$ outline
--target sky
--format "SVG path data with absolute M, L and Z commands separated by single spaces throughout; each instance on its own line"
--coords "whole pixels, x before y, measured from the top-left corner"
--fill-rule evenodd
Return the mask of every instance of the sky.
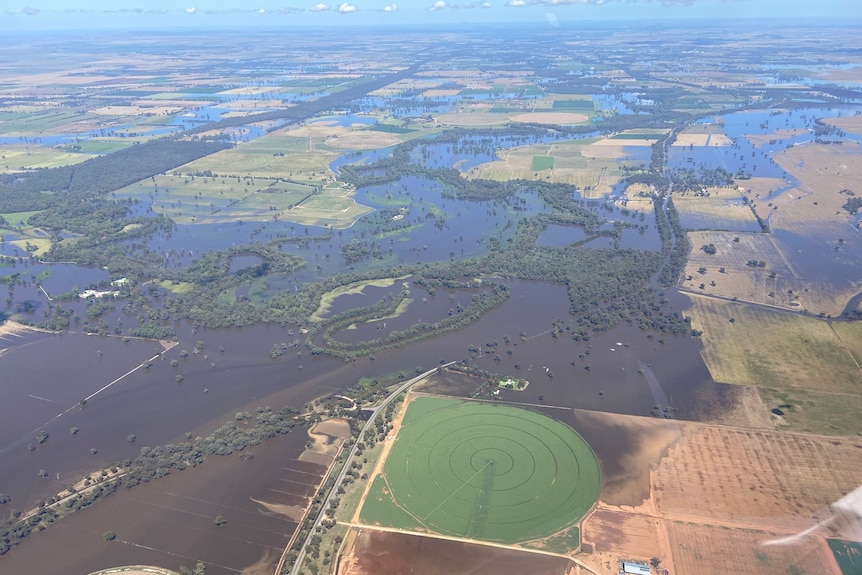
M 304 25 L 337 26 L 385 24 L 396 26 L 465 23 L 510 23 L 549 22 L 558 26 L 585 20 L 648 20 L 740 18 L 834 18 L 844 22 L 862 23 L 862 0 L 349 0 L 2 0 L 0 10 L 0 30 L 53 30 L 64 29 L 184 27 L 200 28 L 242 26 L 289 26 Z

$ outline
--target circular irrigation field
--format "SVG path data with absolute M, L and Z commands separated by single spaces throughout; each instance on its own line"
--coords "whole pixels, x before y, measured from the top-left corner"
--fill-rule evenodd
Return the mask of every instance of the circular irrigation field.
M 420 396 L 409 405 L 400 432 L 384 467 L 388 500 L 421 528 L 444 534 L 511 543 L 530 540 L 554 534 L 578 521 L 589 511 L 599 495 L 601 476 L 598 461 L 589 446 L 573 429 L 542 414 L 514 407 Z

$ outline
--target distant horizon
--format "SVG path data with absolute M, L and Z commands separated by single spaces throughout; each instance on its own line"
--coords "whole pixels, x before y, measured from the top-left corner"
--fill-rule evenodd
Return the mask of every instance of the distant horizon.
M 468 25 L 545 25 L 556 29 L 586 24 L 635 23 L 645 25 L 665 22 L 706 21 L 753 21 L 767 19 L 776 23 L 810 20 L 831 24 L 862 25 L 862 2 L 855 0 L 508 0 L 486 1 L 410 0 L 362 0 L 328 3 L 318 0 L 252 0 L 253 4 L 229 0 L 188 0 L 180 5 L 174 0 L 146 0 L 144 8 L 129 0 L 34 0 L 32 4 L 20 4 L 7 7 L 0 13 L 0 25 L 8 32 L 78 30 L 258 28 L 310 27 L 400 27 Z
M 702 17 L 678 17 L 648 20 L 632 19 L 583 19 L 574 21 L 560 20 L 551 25 L 546 21 L 513 22 L 503 21 L 480 22 L 476 21 L 461 21 L 426 23 L 411 22 L 407 23 L 383 22 L 354 22 L 337 24 L 325 23 L 300 23 L 254 22 L 223 23 L 204 26 L 196 23 L 185 23 L 173 25 L 138 23 L 133 25 L 117 23 L 59 27 L 26 27 L 6 29 L 6 37 L 44 33 L 133 32 L 159 33 L 220 32 L 259 30 L 268 32 L 298 29 L 325 31 L 335 31 L 339 29 L 396 31 L 447 30 L 470 28 L 479 31 L 483 29 L 517 28 L 534 31 L 539 28 L 555 31 L 622 28 L 636 26 L 646 29 L 672 28 L 687 24 L 714 25 L 718 28 L 734 24 L 758 23 L 761 27 L 771 28 L 792 25 L 807 25 L 840 28 L 862 28 L 862 19 L 851 21 L 835 17 L 812 18 L 808 17 L 728 17 L 719 19 Z M 4 23 L 0 17 L 0 26 Z M 0 46 L 4 40 L 0 38 Z

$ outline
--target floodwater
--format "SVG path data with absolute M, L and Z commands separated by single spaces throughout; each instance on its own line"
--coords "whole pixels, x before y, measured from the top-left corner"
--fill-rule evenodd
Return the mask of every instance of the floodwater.
M 229 420 L 240 410 L 253 412 L 256 407 L 268 405 L 276 409 L 289 405 L 299 408 L 317 396 L 352 385 L 358 378 L 340 376 L 344 368 L 342 362 L 322 357 L 295 357 L 292 353 L 273 361 L 269 356 L 273 345 L 291 341 L 286 328 L 266 327 L 243 330 L 222 330 L 183 336 L 180 344 L 156 359 L 148 369 L 142 367 L 90 399 L 82 408 L 78 402 L 152 358 L 163 349 L 157 342 L 75 334 L 36 337 L 33 341 L 6 351 L 2 358 L 3 377 L 0 389 L 0 433 L 4 465 L 0 467 L 0 485 L 14 500 L 16 508 L 23 509 L 70 486 L 76 478 L 137 455 L 141 447 L 186 441 L 186 433 L 204 435 Z M 39 445 L 35 435 L 40 428 L 49 434 L 47 441 Z M 206 347 L 195 354 L 195 345 L 200 340 Z M 138 438 L 133 445 L 126 440 L 132 433 Z M 47 472 L 48 478 L 38 478 L 41 469 Z M 73 426 L 80 430 L 73 436 L 70 431 Z M 37 448 L 31 452 L 28 447 L 31 442 Z
M 538 246 L 563 247 L 581 241 L 587 238 L 587 234 L 583 228 L 574 226 L 551 224 L 540 235 L 537 241 Z
M 453 573 L 468 573 L 472 575 L 519 575 L 525 573 L 537 575 L 565 575 L 571 563 L 568 559 L 531 553 L 419 536 L 368 530 L 362 530 L 353 547 L 353 556 L 349 562 L 342 561 L 339 575 L 399 575 L 407 573 L 414 575 L 449 575 Z
M 771 154 L 796 144 L 813 141 L 815 137 L 813 131 L 816 119 L 852 115 L 860 108 L 848 107 L 842 109 L 814 108 L 784 110 L 777 113 L 773 111 L 748 111 L 707 118 L 699 123 L 722 122 L 723 131 L 733 142 L 733 146 L 672 146 L 668 153 L 668 166 L 672 168 L 695 168 L 699 166 L 721 167 L 734 174 L 738 172 L 749 173 L 756 177 L 786 177 L 785 171 L 770 158 Z M 744 136 L 749 135 L 766 135 L 785 130 L 805 130 L 797 135 L 776 134 L 774 140 L 760 146 L 755 146 Z M 847 137 L 855 140 L 859 137 L 850 133 Z
M 486 370 L 531 381 L 525 392 L 501 391 L 501 400 L 554 407 L 542 410 L 578 429 L 595 448 L 607 477 L 616 468 L 624 472 L 624 456 L 639 443 L 628 433 L 591 432 L 572 419 L 572 407 L 647 416 L 656 407 L 674 407 L 673 416 L 686 419 L 703 418 L 727 405 L 724 389 L 711 381 L 698 352 L 699 343 L 687 337 L 650 336 L 627 325 L 583 343 L 573 342 L 566 331 L 556 340 L 549 332 L 555 319 L 568 322 L 568 298 L 564 285 L 510 280 L 511 298 L 466 329 L 350 363 L 320 356 L 296 355 L 292 348 L 275 361 L 268 356 L 272 346 L 295 339 L 288 334 L 298 326 L 278 326 L 191 332 L 180 325 L 180 343 L 146 368 L 141 368 L 79 408 L 75 403 L 154 355 L 161 347 L 153 342 L 68 334 L 60 336 L 38 334 L 4 353 L 0 404 L 4 452 L 0 483 L 20 510 L 63 489 L 83 474 L 134 456 L 142 446 L 184 441 L 186 432 L 201 436 L 229 420 L 240 410 L 252 411 L 258 406 L 301 406 L 310 399 L 352 387 L 361 378 L 428 369 L 441 362 L 469 358 L 471 346 L 483 350 L 496 341 L 497 353 L 485 353 L 468 363 Z M 299 503 L 295 496 L 308 494 L 274 487 L 278 481 L 295 487 L 305 476 L 296 467 L 275 465 L 296 458 L 307 437 L 297 429 L 270 443 L 284 447 L 255 447 L 252 462 L 212 456 L 200 467 L 119 492 L 31 537 L 0 559 L 4 571 L 54 574 L 83 573 L 117 564 L 142 563 L 170 567 L 193 566 L 195 558 L 208 562 L 207 573 L 230 573 L 256 563 L 269 572 L 294 526 L 289 520 L 265 513 L 250 498 L 289 505 Z M 398 322 L 431 319 L 453 304 L 444 288 L 424 301 L 418 296 Z M 451 393 L 467 397 L 478 387 L 478 380 L 454 374 Z M 74 409 L 43 426 L 50 438 L 30 453 L 26 444 L 35 440 L 35 429 L 69 406 Z M 116 531 L 118 541 L 109 543 L 101 536 L 106 531 Z M 229 523 L 217 529 L 212 519 L 222 514 Z M 61 403 L 55 404 L 25 396 L 30 394 Z M 62 566 L 50 564 L 58 556 L 65 557 Z M 71 425 L 81 428 L 75 437 L 69 433 Z M 453 290 L 458 299 L 471 290 Z M 40 468 L 49 472 L 46 479 L 38 478 Z M 134 432 L 135 445 L 125 438 Z M 46 557 L 46 547 L 58 551 Z M 195 353 L 198 340 L 204 348 Z
M 250 460 L 240 459 L 236 453 L 226 457 L 212 456 L 200 467 L 173 473 L 167 477 L 129 489 L 121 489 L 92 507 L 68 516 L 43 532 L 31 535 L 23 544 L 0 559 L 3 573 L 39 573 L 43 575 L 84 574 L 110 567 L 133 564 L 153 565 L 178 570 L 181 566 L 193 568 L 197 560 L 205 561 L 207 575 L 228 575 L 247 569 L 250 574 L 272 574 L 284 548 L 297 526 L 296 518 L 278 512 L 279 506 L 303 506 L 314 492 L 325 470 L 323 466 L 297 460 L 308 438 L 304 427 L 296 427 L 289 434 L 249 449 L 255 456 Z M 103 533 L 114 530 L 117 538 L 110 542 L 105 541 Z M 220 515 L 227 521 L 218 527 L 214 521 Z
M 829 228 L 813 231 L 804 237 L 789 231 L 781 229 L 774 230 L 773 237 L 784 253 L 795 254 L 792 265 L 801 278 L 829 278 L 830 282 L 852 285 L 858 281 L 859 271 L 862 266 L 862 250 L 853 249 L 858 233 L 851 224 L 834 222 Z M 838 239 L 851 240 L 846 246 L 838 243 Z
M 301 406 L 314 398 L 344 390 L 363 378 L 426 370 L 444 361 L 464 361 L 485 371 L 530 381 L 524 392 L 501 390 L 501 401 L 531 404 L 579 430 L 598 453 L 606 478 L 623 472 L 625 457 L 640 445 L 630 432 L 608 433 L 605 427 L 579 422 L 572 409 L 650 416 L 656 413 L 682 419 L 707 420 L 733 403 L 733 387 L 714 384 L 700 356 L 700 343 L 689 337 L 646 333 L 626 323 L 585 343 L 572 341 L 567 291 L 563 284 L 510 281 L 511 298 L 463 330 L 349 363 L 291 348 L 276 360 L 269 357 L 273 346 L 297 340 L 298 325 L 196 331 L 178 322 L 179 345 L 165 352 L 157 342 L 69 333 L 60 336 L 36 333 L 0 343 L 6 349 L 0 361 L 0 490 L 13 496 L 9 509 L 26 509 L 68 487 L 85 474 L 136 456 L 141 447 L 184 441 L 187 433 L 203 436 L 243 411 L 264 407 Z M 14 573 L 83 573 L 117 564 L 148 563 L 175 568 L 203 559 L 210 573 L 226 573 L 256 565 L 270 572 L 295 523 L 263 510 L 253 499 L 295 506 L 308 493 L 307 470 L 291 464 L 307 438 L 299 432 L 252 449 L 254 460 L 211 457 L 203 466 L 115 494 L 37 534 L 0 559 L 0 571 Z M 380 241 L 387 256 L 375 265 L 449 260 L 486 253 L 491 236 L 503 240 L 514 233 L 516 221 L 544 209 L 536 194 L 522 194 L 523 203 L 464 202 L 443 198 L 439 183 L 409 176 L 397 182 L 358 190 L 357 200 L 379 209 L 399 204 L 410 206 L 406 227 L 375 240 L 372 218 L 363 219 L 336 239 L 311 241 L 308 247 L 286 243 L 284 250 L 308 259 L 307 269 L 282 278 L 270 278 L 270 286 L 288 289 L 345 267 L 339 245 L 351 239 Z M 184 263 L 205 251 L 282 234 L 301 237 L 323 234 L 323 230 L 279 222 L 263 225 L 257 222 L 178 227 L 170 235 L 156 237 L 149 247 L 166 253 L 175 249 Z M 403 316 L 365 324 L 336 334 L 341 341 L 364 341 L 422 321 L 436 321 L 459 304 L 466 305 L 473 291 L 440 289 L 433 295 L 411 285 L 411 302 Z M 14 286 L 15 301 L 47 302 L 32 282 L 38 278 L 51 294 L 113 279 L 104 270 L 26 262 L 3 270 L 3 276 L 18 270 L 29 284 Z M 394 542 L 369 540 L 369 561 L 384 543 L 412 552 L 418 573 L 452 572 L 431 561 L 445 552 L 437 541 Z M 811 273 L 847 274 L 862 264 L 827 246 L 811 264 Z M 447 373 L 429 389 L 464 397 L 474 393 L 478 380 Z M 635 227 L 624 231 L 620 247 L 660 249 L 651 216 L 644 234 Z M 339 297 L 332 313 L 371 302 L 400 289 L 400 283 L 390 288 L 369 288 L 365 295 Z M 432 164 L 453 165 L 458 149 L 416 148 Z M 571 242 L 574 229 L 551 226 L 540 242 Z M 670 163 L 692 161 L 698 150 L 672 148 Z M 231 272 L 259 263 L 257 256 L 239 255 L 232 261 Z M 446 547 L 445 557 L 462 557 L 458 566 L 479 553 Z M 756 117 L 727 123 L 727 132 L 747 130 Z M 502 574 L 517 559 L 487 559 Z M 684 299 L 668 293 L 670 310 L 685 311 Z M 458 144 L 464 153 L 487 143 L 472 141 Z M 638 215 L 613 214 L 618 217 L 639 227 Z M 107 543 L 102 534 L 115 530 L 118 541 Z M 531 555 L 530 564 L 519 571 L 540 572 Z M 797 238 L 777 235 L 777 240 L 794 246 Z M 212 520 L 222 514 L 229 523 L 217 528 Z M 50 434 L 43 444 L 35 438 L 40 429 Z M 555 321 L 564 329 L 557 338 L 551 334 Z M 729 148 L 703 151 L 740 155 Z M 597 238 L 603 248 L 610 238 Z M 290 481 L 291 490 L 277 487 Z
M 22 258 L 20 262 L 4 264 L 0 268 L 0 275 L 7 276 L 19 273 L 19 281 L 40 283 L 50 295 L 67 292 L 74 288 L 81 291 L 97 285 L 110 279 L 110 274 L 105 270 L 93 267 L 86 267 L 63 263 L 53 264 L 46 264 Z M 21 257 L 21 253 L 16 253 L 17 247 L 0 243 L 0 254 L 5 246 L 10 248 L 8 255 Z M 39 298 L 44 300 L 44 295 L 40 292 Z
M 21 508 L 66 488 L 74 476 L 136 456 L 140 445 L 159 445 L 183 440 L 187 431 L 200 435 L 231 419 L 238 410 L 252 411 L 259 406 L 301 406 L 312 398 L 351 387 L 363 376 L 376 377 L 404 370 L 427 369 L 442 361 L 461 360 L 471 355 L 470 347 L 487 350 L 487 343 L 496 342 L 496 353 L 484 353 L 469 363 L 482 369 L 531 381 L 524 392 L 502 391 L 503 399 L 649 416 L 655 407 L 674 407 L 677 417 L 696 420 L 722 401 L 699 355 L 699 343 L 688 337 L 651 336 L 634 327 L 625 326 L 593 337 L 589 343 L 575 343 L 566 330 L 556 339 L 550 333 L 554 320 L 568 321 L 568 298 L 564 285 L 512 280 L 510 299 L 469 327 L 459 331 L 351 363 L 322 356 L 298 355 L 291 349 L 275 360 L 269 358 L 273 346 L 294 341 L 296 326 L 275 326 L 182 333 L 180 344 L 80 406 L 78 402 L 156 355 L 162 348 L 154 342 L 82 335 L 35 336 L 32 342 L 12 348 L 2 358 L 4 376 L 0 394 L 4 466 L 0 470 L 0 483 Z M 454 290 L 455 303 L 445 289 L 430 297 L 416 299 L 394 325 L 436 319 L 471 290 Z M 664 392 L 658 398 L 641 369 L 648 368 Z M 44 445 L 35 441 L 38 428 L 50 433 Z M 374 322 L 356 332 L 377 337 Z M 138 437 L 135 446 L 125 440 L 131 433 Z M 38 479 L 38 470 L 48 471 L 48 479 Z M 76 436 L 69 433 L 72 426 L 81 429 Z M 198 341 L 205 347 L 194 353 Z

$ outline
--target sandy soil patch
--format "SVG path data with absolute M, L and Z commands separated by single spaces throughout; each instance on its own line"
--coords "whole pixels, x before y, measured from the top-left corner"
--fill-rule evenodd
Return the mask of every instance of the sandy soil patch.
M 335 300 L 341 296 L 355 294 L 362 294 L 366 287 L 390 287 L 400 280 L 403 280 L 410 276 L 401 276 L 397 278 L 383 278 L 375 280 L 361 281 L 336 288 L 323 294 L 319 306 L 309 318 L 310 321 L 322 321 L 329 313 Z
M 312 444 L 298 458 L 303 461 L 310 461 L 328 466 L 340 448 L 343 441 L 350 437 L 350 425 L 345 419 L 330 419 L 314 424 L 307 432 Z
M 719 133 L 707 134 L 680 133 L 677 137 L 676 141 L 671 145 L 676 147 L 689 146 L 704 146 L 715 147 L 732 145 L 732 141 L 724 134 Z
M 0 338 L 4 338 L 8 336 L 20 336 L 32 331 L 36 331 L 35 329 L 10 320 L 0 323 Z
M 823 120 L 827 123 L 838 127 L 848 132 L 858 134 L 862 133 L 862 116 L 851 116 L 849 117 L 830 118 Z
M 273 513 L 285 516 L 292 520 L 297 522 L 301 520 L 306 510 L 305 507 L 287 505 L 283 504 L 272 503 L 252 498 L 251 500 Z
M 16 343 L 18 339 L 30 333 L 41 331 L 45 333 L 52 333 L 47 331 L 29 327 L 10 320 L 0 322 L 0 356 Z
M 437 122 L 448 125 L 465 126 L 498 125 L 506 123 L 510 120 L 509 116 L 502 114 L 486 112 L 463 112 L 459 113 L 444 114 L 434 117 Z
M 345 440 L 350 437 L 350 425 L 345 419 L 331 419 L 316 423 L 310 427 L 307 433 L 311 442 L 297 459 L 301 461 L 309 462 L 329 467 Z
M 356 149 L 356 150 L 381 148 L 398 144 L 403 140 L 394 134 L 384 132 L 368 131 L 359 131 L 349 133 L 325 140 L 325 144 L 335 148 L 344 149 Z
M 519 114 L 512 117 L 512 121 L 523 123 L 558 124 L 560 125 L 579 124 L 589 121 L 589 117 L 583 114 L 560 112 L 531 112 L 529 113 Z

